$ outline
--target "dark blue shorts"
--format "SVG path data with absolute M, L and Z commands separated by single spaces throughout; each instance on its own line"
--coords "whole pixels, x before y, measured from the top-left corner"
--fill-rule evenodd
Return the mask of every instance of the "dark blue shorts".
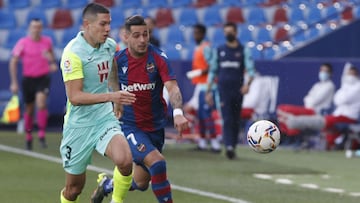
M 124 125 L 121 125 L 122 129 L 131 149 L 133 160 L 136 164 L 144 166 L 143 162 L 145 157 L 152 151 L 156 149 L 161 153 L 164 145 L 164 137 L 165 139 L 164 129 L 152 132 L 145 132 L 140 129 L 136 127 Z

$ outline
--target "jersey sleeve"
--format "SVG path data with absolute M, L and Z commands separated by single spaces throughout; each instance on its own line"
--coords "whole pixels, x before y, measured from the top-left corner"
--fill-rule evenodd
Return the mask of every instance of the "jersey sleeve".
M 172 80 L 175 80 L 176 78 L 175 74 L 166 55 L 162 50 L 158 55 L 157 53 L 159 64 L 159 70 L 160 76 L 162 80 L 165 84 L 166 81 Z
M 74 53 L 68 50 L 65 50 L 61 59 L 61 61 L 60 66 L 62 71 L 63 79 L 64 82 L 77 79 L 80 79 L 84 77 L 83 73 L 83 69 L 81 59 Z
M 15 45 L 12 51 L 12 55 L 17 57 L 21 56 L 22 53 L 24 49 L 25 43 L 25 39 L 23 38 L 21 38 Z

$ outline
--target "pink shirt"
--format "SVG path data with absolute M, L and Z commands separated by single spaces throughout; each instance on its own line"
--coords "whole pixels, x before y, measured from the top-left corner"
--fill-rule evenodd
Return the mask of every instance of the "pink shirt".
M 51 38 L 43 35 L 39 41 L 34 41 L 28 36 L 27 36 L 20 39 L 16 44 L 12 51 L 13 56 L 20 57 L 22 59 L 23 69 L 22 67 L 23 72 L 23 76 L 30 77 L 37 77 L 42 76 L 48 74 L 50 70 L 48 58 L 46 56 L 52 49 L 52 43 Z

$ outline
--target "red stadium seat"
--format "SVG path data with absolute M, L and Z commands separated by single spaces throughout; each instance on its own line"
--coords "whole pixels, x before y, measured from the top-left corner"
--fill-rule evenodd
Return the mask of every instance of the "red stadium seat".
M 155 17 L 156 26 L 159 28 L 166 27 L 174 23 L 174 19 L 173 17 L 172 10 L 168 8 L 161 8 L 157 10 Z
M 285 28 L 282 27 L 277 29 L 274 37 L 274 41 L 277 42 L 285 41 L 289 39 L 288 32 Z
M 282 8 L 280 7 L 276 9 L 273 17 L 273 24 L 282 23 L 287 23 L 288 21 L 287 12 L 285 8 Z
M 73 26 L 74 22 L 73 18 L 71 14 L 71 11 L 66 9 L 57 9 L 55 12 L 54 17 L 53 15 L 52 26 L 50 26 L 54 29 L 61 29 L 68 28 L 72 26 Z
M 226 18 L 225 18 L 227 22 L 238 23 L 243 23 L 245 22 L 242 10 L 240 7 L 230 7 L 227 12 L 226 14 Z
M 103 5 L 107 7 L 113 7 L 115 4 L 114 0 L 94 0 L 95 3 L 98 3 Z
M 348 7 L 346 8 L 345 8 L 341 14 L 341 19 L 345 21 L 352 21 L 353 19 L 353 12 L 352 7 Z
M 194 7 L 200 8 L 201 7 L 206 7 L 216 3 L 216 0 L 197 0 L 195 4 L 194 3 Z

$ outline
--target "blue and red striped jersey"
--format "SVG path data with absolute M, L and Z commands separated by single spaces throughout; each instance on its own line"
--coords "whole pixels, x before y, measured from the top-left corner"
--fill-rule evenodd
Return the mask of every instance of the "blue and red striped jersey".
M 136 100 L 134 104 L 130 106 L 124 106 L 124 111 L 120 120 L 126 125 L 135 126 L 147 132 L 155 131 L 165 127 L 166 123 L 167 107 L 165 100 L 163 98 L 163 91 L 164 83 L 170 80 L 176 80 L 175 75 L 165 54 L 163 51 L 151 45 L 149 45 L 147 53 L 142 58 L 136 58 L 132 57 L 127 49 L 115 53 L 115 57 L 118 67 L 118 76 L 121 90 L 125 90 L 134 93 L 136 96 Z

